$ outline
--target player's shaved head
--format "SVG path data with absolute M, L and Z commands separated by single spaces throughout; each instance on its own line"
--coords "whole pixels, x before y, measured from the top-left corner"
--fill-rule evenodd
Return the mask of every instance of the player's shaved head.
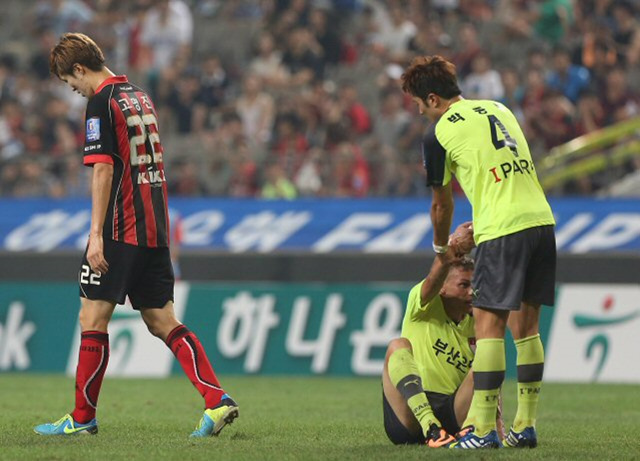
M 445 99 L 450 99 L 461 94 L 461 91 L 458 85 L 455 65 L 438 55 L 432 56 L 415 57 L 401 78 L 403 91 L 426 101 L 429 94 L 433 93 Z
M 79 64 L 93 71 L 101 71 L 104 67 L 105 59 L 103 53 L 96 43 L 89 36 L 79 33 L 67 33 L 62 35 L 58 43 L 51 52 L 50 57 L 50 72 L 60 78 L 64 75 L 72 75 L 74 65 Z

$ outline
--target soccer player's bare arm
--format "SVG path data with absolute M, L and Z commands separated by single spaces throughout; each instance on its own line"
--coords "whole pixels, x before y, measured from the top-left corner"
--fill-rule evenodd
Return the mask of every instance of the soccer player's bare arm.
M 91 226 L 87 256 L 88 261 L 91 267 L 94 272 L 105 273 L 108 271 L 108 264 L 104 256 L 103 245 L 103 229 L 109 201 L 113 175 L 113 165 L 108 163 L 96 163 L 93 168 L 93 174 L 91 190 L 92 200 Z
M 451 255 L 451 251 L 448 251 L 449 256 L 442 258 L 435 258 L 429 273 L 422 283 L 420 295 L 420 307 L 425 308 L 439 293 L 448 274 L 451 263 L 455 258 Z
M 449 238 L 449 247 L 446 253 L 442 254 L 435 258 L 429 273 L 422 283 L 420 293 L 420 307 L 424 307 L 438 295 L 447 277 L 450 268 L 453 263 L 461 260 L 460 258 L 465 256 L 473 246 L 473 232 L 471 222 L 466 222 L 459 225 L 454 232 Z
M 434 244 L 441 246 L 447 245 L 451 226 L 454 208 L 454 203 L 452 193 L 451 182 L 442 186 L 432 186 L 433 194 L 431 208 L 431 217 L 434 235 Z
M 447 165 L 447 152 L 438 138 L 436 131 L 436 124 L 433 124 L 428 131 L 423 140 L 422 145 L 422 152 L 424 165 L 426 172 L 426 185 L 432 188 L 433 193 L 430 213 L 434 232 L 434 245 L 442 247 L 447 245 L 452 220 L 454 205 L 451 182 L 451 173 Z

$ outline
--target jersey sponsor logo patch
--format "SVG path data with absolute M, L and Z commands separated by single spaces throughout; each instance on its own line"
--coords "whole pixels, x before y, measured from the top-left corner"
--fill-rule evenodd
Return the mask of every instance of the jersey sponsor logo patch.
M 86 122 L 86 142 L 94 142 L 100 140 L 100 119 L 96 117 L 92 117 L 94 118 L 89 118 Z
M 100 144 L 92 144 L 84 147 L 84 151 L 85 153 L 95 151 L 99 151 L 102 149 L 102 145 Z
M 490 168 L 489 171 L 491 173 L 495 183 L 499 183 L 504 179 L 508 179 L 510 175 L 513 175 L 517 173 L 524 175 L 525 173 L 531 175 L 534 170 L 533 163 L 525 159 L 515 159 L 512 161 L 503 163 L 496 167 Z M 498 169 L 498 167 L 501 171 L 501 175 Z
M 137 180 L 138 185 L 143 184 L 149 184 L 157 186 L 161 185 L 162 182 L 167 182 L 163 170 L 156 170 L 154 171 L 146 171 L 138 173 L 138 182 Z

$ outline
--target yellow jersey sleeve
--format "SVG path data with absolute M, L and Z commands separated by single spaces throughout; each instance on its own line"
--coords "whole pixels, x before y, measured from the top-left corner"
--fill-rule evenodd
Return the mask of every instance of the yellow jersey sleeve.
M 409 293 L 405 315 L 412 319 L 417 320 L 425 318 L 428 314 L 429 310 L 433 303 L 428 303 L 422 307 L 421 300 L 421 289 L 422 285 L 425 281 L 425 278 L 411 289 Z

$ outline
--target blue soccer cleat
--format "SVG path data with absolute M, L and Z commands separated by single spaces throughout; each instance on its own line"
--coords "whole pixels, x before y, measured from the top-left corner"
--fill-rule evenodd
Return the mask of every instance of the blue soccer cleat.
M 450 445 L 449 448 L 460 449 L 473 449 L 496 448 L 501 448 L 502 446 L 496 430 L 492 430 L 490 433 L 483 437 L 480 437 L 474 433 L 474 426 L 469 426 L 460 431 L 458 440 Z
M 228 394 L 224 394 L 219 404 L 211 409 L 206 409 L 198 425 L 190 436 L 195 438 L 200 437 L 217 436 L 220 432 L 227 424 L 231 424 L 239 415 L 238 406 Z
M 39 425 L 34 428 L 34 430 L 37 434 L 44 435 L 66 435 L 87 434 L 94 435 L 98 433 L 98 428 L 97 421 L 95 418 L 85 424 L 76 422 L 70 414 L 66 414 L 66 415 L 54 423 L 48 423 Z
M 535 448 L 537 445 L 537 435 L 536 431 L 534 427 L 526 427 L 523 431 L 519 432 L 515 432 L 512 426 L 504 442 L 505 447 L 518 448 Z

